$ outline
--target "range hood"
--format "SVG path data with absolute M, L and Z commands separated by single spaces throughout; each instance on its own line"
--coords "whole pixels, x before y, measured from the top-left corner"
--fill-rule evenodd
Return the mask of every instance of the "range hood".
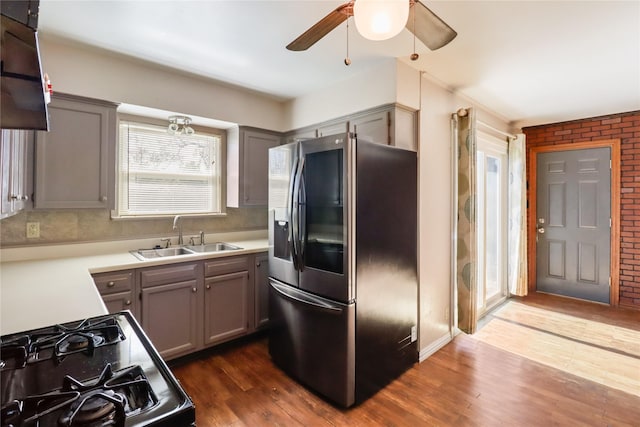
M 39 1 L 9 1 L 3 0 L 1 7 L 1 42 L 0 46 L 1 56 L 0 79 L 0 129 L 22 129 L 45 130 L 49 129 L 47 105 L 45 98 L 45 86 L 41 66 L 37 33 L 37 24 Z

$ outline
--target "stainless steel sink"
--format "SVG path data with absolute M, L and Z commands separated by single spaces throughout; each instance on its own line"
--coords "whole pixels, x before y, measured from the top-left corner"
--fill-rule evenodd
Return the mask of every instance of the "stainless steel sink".
M 238 250 L 243 248 L 226 243 L 222 242 L 216 242 L 218 243 L 213 243 L 201 245 L 192 245 L 186 246 L 187 249 L 198 253 L 213 252 L 225 251 L 232 250 Z
M 155 258 L 171 256 L 190 255 L 194 254 L 195 252 L 185 247 L 175 247 L 171 248 L 145 249 L 130 251 L 133 255 L 142 260 L 154 259 Z

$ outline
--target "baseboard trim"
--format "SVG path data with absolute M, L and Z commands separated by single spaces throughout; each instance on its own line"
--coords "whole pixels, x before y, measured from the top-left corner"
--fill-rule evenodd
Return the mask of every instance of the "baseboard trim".
M 453 337 L 450 333 L 441 337 L 433 342 L 428 346 L 420 350 L 419 355 L 419 362 L 422 362 L 435 353 L 447 344 L 452 341 Z

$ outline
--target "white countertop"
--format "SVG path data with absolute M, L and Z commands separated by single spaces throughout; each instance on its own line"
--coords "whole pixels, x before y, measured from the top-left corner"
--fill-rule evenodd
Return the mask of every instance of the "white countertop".
M 243 248 L 238 250 L 213 253 L 185 255 L 142 261 L 130 254 L 129 250 L 152 247 L 158 243 L 158 239 L 137 240 L 12 248 L 2 248 L 0 252 L 0 335 L 8 334 L 104 314 L 107 310 L 91 278 L 90 274 L 228 256 L 268 251 L 268 243 L 265 231 L 255 232 L 228 233 L 223 235 L 207 235 L 207 242 L 223 241 Z

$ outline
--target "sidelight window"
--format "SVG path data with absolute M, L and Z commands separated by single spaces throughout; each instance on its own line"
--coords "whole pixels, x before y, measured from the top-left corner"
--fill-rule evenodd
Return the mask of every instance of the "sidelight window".
M 132 121 L 121 120 L 119 126 L 118 163 L 118 197 L 117 216 L 124 217 L 154 216 L 184 214 L 222 214 L 222 163 L 224 132 L 211 129 L 203 131 L 199 129 L 192 135 L 170 135 L 165 126 Z

